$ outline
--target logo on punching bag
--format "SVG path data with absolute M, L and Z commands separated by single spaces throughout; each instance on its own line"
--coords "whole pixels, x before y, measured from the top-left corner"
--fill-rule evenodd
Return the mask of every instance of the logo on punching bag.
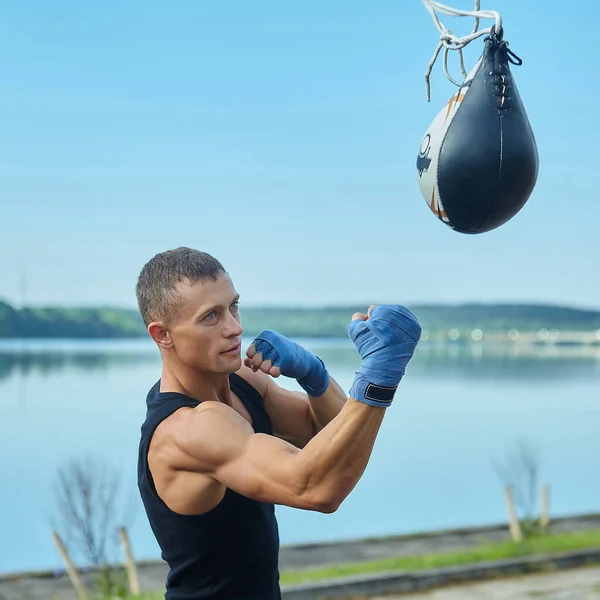
M 420 178 L 424 172 L 427 172 L 429 167 L 431 163 L 431 158 L 429 158 L 430 144 L 430 134 L 427 134 L 423 140 L 417 159 L 417 168 Z

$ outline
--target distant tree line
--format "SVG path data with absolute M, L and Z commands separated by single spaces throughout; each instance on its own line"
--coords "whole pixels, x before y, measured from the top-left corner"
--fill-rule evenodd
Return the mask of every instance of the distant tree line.
M 107 308 L 26 308 L 16 309 L 4 302 L 0 302 L 0 337 L 7 338 L 130 338 L 145 335 L 145 331 L 142 320 L 137 311 Z
M 543 329 L 588 331 L 600 329 L 600 311 L 545 305 L 493 304 L 465 304 L 461 305 L 421 305 L 408 307 L 416 314 L 425 330 L 432 334 L 439 332 L 447 333 L 452 327 L 462 331 L 470 331 L 477 328 L 486 331 L 504 331 L 515 329 L 523 332 Z M 15 308 L 5 302 L 0 302 L 0 338 L 135 338 L 148 335 L 138 311 L 131 309 L 107 308 Z M 274 329 L 285 335 L 296 337 L 347 337 L 347 324 L 354 312 L 364 312 L 365 305 L 315 308 L 291 307 L 242 307 L 241 314 L 245 335 L 251 336 L 266 328 Z

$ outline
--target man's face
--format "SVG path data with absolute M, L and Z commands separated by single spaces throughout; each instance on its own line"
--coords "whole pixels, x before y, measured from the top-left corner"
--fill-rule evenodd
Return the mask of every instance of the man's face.
M 180 284 L 178 291 L 182 301 L 177 322 L 169 328 L 174 351 L 181 362 L 197 371 L 228 374 L 237 371 L 241 365 L 241 342 L 240 337 L 243 331 L 240 322 L 238 307 L 238 295 L 228 275 L 223 274 L 215 281 L 211 280 Z

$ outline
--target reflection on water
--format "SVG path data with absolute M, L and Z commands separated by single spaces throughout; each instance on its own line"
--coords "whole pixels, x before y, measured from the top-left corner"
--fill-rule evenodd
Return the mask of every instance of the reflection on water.
M 456 345 L 450 344 L 438 345 L 422 342 L 409 366 L 410 377 L 467 378 L 474 380 L 505 380 L 563 379 L 600 376 L 600 348 L 596 346 L 547 346 L 525 347 L 517 345 L 490 344 Z M 160 361 L 158 351 L 150 341 L 118 342 L 92 341 L 41 341 L 5 341 L 0 341 L 0 381 L 15 375 L 27 377 L 31 372 L 43 375 L 66 370 L 89 372 L 117 369 L 128 369 L 139 364 L 159 365 Z M 360 358 L 351 342 L 344 340 L 298 340 L 321 357 L 334 374 L 337 370 L 357 369 L 360 365 Z M 244 340 L 245 348 L 251 340 Z
M 428 378 L 443 379 L 466 379 L 474 381 L 513 381 L 552 380 L 578 378 L 598 378 L 600 374 L 600 346 L 529 346 L 498 344 L 435 344 L 422 341 L 410 363 L 407 372 L 410 379 Z M 352 344 L 339 342 L 334 346 L 326 342 L 308 341 L 306 346 L 318 354 L 334 374 L 336 369 L 360 368 L 360 359 Z
M 150 363 L 159 361 L 158 355 L 154 348 L 146 344 L 122 346 L 99 343 L 83 343 L 79 344 L 75 342 L 71 344 L 41 345 L 23 343 L 18 345 L 0 345 L 0 380 L 8 378 L 14 374 L 25 376 L 33 373 L 45 375 L 64 370 L 84 371 L 97 371 L 120 368 L 128 368 L 141 363 Z
M 596 377 L 600 374 L 600 348 L 584 347 L 534 347 L 530 348 L 505 345 L 491 346 L 475 345 L 465 347 L 448 345 L 437 347 L 422 347 L 411 366 L 411 376 L 428 375 L 435 373 L 436 377 L 468 378 L 470 380 L 530 380 L 541 379 L 545 380 Z

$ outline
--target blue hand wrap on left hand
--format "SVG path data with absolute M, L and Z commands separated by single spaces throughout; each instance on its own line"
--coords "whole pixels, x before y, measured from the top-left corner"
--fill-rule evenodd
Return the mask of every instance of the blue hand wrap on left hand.
M 318 357 L 301 346 L 272 330 L 262 330 L 253 341 L 257 353 L 261 353 L 263 360 L 271 360 L 272 366 L 279 367 L 281 374 L 297 380 L 299 385 L 311 396 L 316 397 L 323 395 L 329 386 L 329 375 L 323 363 Z

